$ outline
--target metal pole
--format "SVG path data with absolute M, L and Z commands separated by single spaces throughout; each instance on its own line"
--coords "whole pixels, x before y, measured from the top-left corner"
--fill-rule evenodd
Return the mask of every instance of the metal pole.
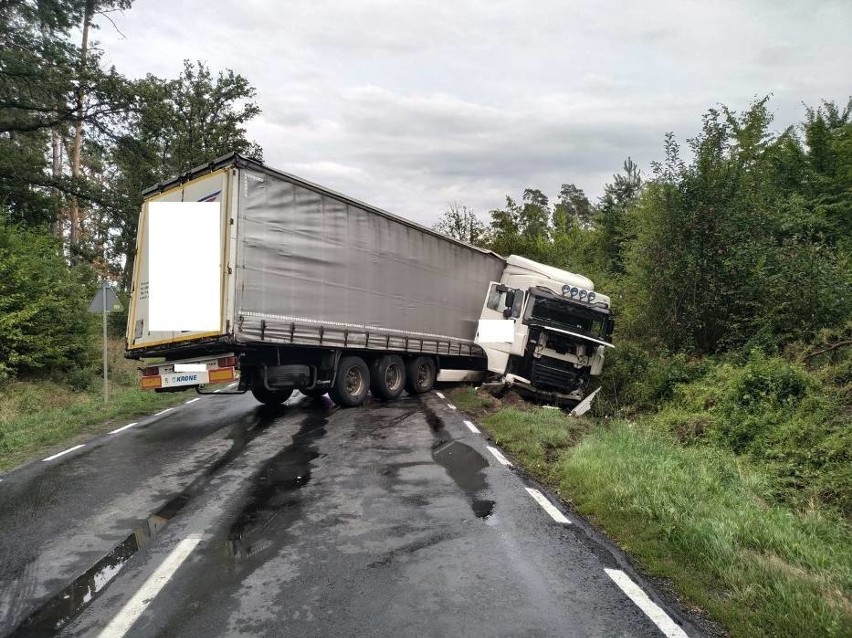
M 105 279 L 102 284 L 103 311 L 102 314 L 103 336 L 103 385 L 104 403 L 107 403 L 109 399 L 108 380 L 108 354 L 107 331 L 107 283 Z

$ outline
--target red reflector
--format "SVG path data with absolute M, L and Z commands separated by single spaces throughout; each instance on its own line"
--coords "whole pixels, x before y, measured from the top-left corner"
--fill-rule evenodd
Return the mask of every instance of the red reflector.
M 218 359 L 217 364 L 219 368 L 235 367 L 238 362 L 238 358 L 234 356 L 229 356 L 231 357 L 226 357 Z
M 148 367 L 143 370 L 142 375 L 145 376 L 154 376 L 159 375 L 159 369 L 156 365 L 152 367 Z

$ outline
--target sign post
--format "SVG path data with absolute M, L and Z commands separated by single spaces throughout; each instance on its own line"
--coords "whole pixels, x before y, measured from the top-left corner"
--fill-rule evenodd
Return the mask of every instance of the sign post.
M 90 303 L 89 312 L 98 313 L 102 313 L 103 343 L 103 385 L 104 403 L 107 403 L 109 399 L 108 378 L 108 348 L 107 325 L 107 313 L 113 311 L 118 311 L 122 310 L 122 306 L 114 290 L 104 280 L 98 292 Z

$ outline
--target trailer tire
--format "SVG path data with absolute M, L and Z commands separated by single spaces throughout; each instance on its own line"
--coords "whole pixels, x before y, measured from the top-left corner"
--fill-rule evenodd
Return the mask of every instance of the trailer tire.
M 428 392 L 433 389 L 436 380 L 437 372 L 437 368 L 433 358 L 425 356 L 420 356 L 409 360 L 406 365 L 406 381 L 405 388 L 408 393 L 413 395 Z
M 292 394 L 293 390 L 292 388 L 269 390 L 258 383 L 252 383 L 251 391 L 256 400 L 268 406 L 278 406 L 287 401 Z
M 355 407 L 361 405 L 365 399 L 370 387 L 370 371 L 364 360 L 356 356 L 348 356 L 340 360 L 334 382 L 328 393 L 333 402 L 342 407 Z
M 385 400 L 395 400 L 400 396 L 405 388 L 406 378 L 406 367 L 401 357 L 397 355 L 387 355 L 375 360 L 371 372 L 371 389 L 373 396 Z

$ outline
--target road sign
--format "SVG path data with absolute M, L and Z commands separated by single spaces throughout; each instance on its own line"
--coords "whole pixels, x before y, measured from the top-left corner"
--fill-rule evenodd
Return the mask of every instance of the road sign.
M 107 327 L 107 312 L 122 311 L 122 306 L 114 290 L 104 281 L 88 308 L 89 312 L 96 313 L 102 313 L 103 345 L 103 386 L 104 402 L 107 403 L 109 399 L 108 374 L 108 350 Z
M 104 282 L 93 299 L 88 308 L 89 312 L 96 313 L 119 311 L 123 308 L 116 293 L 111 286 L 110 287 Z

